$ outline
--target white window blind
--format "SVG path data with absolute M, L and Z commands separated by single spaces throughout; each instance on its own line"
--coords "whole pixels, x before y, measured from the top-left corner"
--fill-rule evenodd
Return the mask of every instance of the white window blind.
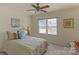
M 51 18 L 53 19 L 47 19 L 39 20 L 39 33 L 46 34 L 58 35 L 57 34 L 57 19 L 55 18 Z

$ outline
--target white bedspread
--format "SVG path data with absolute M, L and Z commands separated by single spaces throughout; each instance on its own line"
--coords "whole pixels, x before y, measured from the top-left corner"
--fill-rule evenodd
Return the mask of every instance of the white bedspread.
M 4 50 L 7 51 L 8 54 L 42 54 L 46 49 L 47 51 L 47 41 L 45 39 L 39 38 L 34 37 L 26 36 L 26 39 L 20 39 L 12 40 L 8 40 L 6 41 L 4 46 Z

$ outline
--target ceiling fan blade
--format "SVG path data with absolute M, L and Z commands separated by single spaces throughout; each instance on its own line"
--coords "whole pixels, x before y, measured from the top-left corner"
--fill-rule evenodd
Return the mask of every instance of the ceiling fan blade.
M 28 9 L 30 10 L 25 10 L 28 11 L 33 11 L 37 9 Z
M 35 3 L 38 5 L 39 5 L 39 3 Z
M 47 12 L 48 11 L 42 10 L 39 11 Z
M 39 3 L 35 3 L 37 4 L 37 7 L 39 7 Z
M 45 5 L 47 6 L 40 7 L 40 9 L 47 8 L 49 7 L 49 5 Z
M 37 6 L 33 5 L 32 6 L 32 7 L 37 8 Z

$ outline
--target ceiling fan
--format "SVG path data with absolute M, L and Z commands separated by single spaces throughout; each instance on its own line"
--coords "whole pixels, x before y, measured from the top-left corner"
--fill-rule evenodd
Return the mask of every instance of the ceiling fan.
M 31 6 L 35 9 L 30 9 L 25 11 L 35 11 L 40 12 L 38 11 L 47 12 L 47 11 L 43 9 L 48 8 L 49 8 L 49 5 L 41 6 L 40 7 L 39 3 L 36 3 L 36 5 L 32 4 Z

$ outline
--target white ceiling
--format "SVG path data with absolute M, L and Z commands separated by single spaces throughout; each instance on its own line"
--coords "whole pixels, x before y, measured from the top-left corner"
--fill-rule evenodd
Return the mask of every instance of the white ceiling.
M 30 15 L 34 15 L 36 13 L 33 11 L 26 11 L 24 10 L 34 9 L 31 5 L 31 3 L 13 3 L 3 4 L 4 3 L 0 4 L 0 8 L 6 8 L 10 9 L 8 8 L 15 10 L 16 10 L 21 13 L 24 13 Z M 68 8 L 76 6 L 79 6 L 79 4 L 77 3 L 40 3 L 40 6 L 49 5 L 51 7 L 44 9 L 49 12 L 57 10 L 62 10 L 60 9 Z M 33 4 L 33 3 L 32 2 L 32 4 Z

